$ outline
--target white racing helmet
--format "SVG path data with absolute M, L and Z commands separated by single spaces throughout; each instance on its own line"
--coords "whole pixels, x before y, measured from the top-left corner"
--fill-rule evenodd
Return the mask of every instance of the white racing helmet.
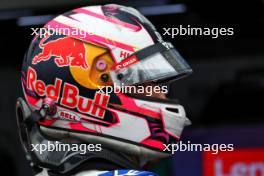
M 110 150 L 147 159 L 169 156 L 164 150 L 166 144 L 178 143 L 184 126 L 190 123 L 185 114 L 184 108 L 176 102 L 171 100 L 145 96 L 137 96 L 133 94 L 121 91 L 123 86 L 139 86 L 150 82 L 157 86 L 161 83 L 165 83 L 173 81 L 191 73 L 192 69 L 169 42 L 164 42 L 155 28 L 146 18 L 133 8 L 112 4 L 101 6 L 90 6 L 76 9 L 61 15 L 48 22 L 41 31 L 33 40 L 24 58 L 21 78 L 24 97 L 17 100 L 17 116 L 21 139 L 30 159 L 39 166 L 50 168 L 60 168 L 60 172 L 67 172 L 94 154 L 88 151 L 89 155 L 81 155 L 77 152 L 46 151 L 43 155 L 36 151 L 32 152 L 32 144 L 40 144 L 60 142 L 70 144 L 76 143 L 101 144 L 103 149 L 106 148 Z M 109 87 L 118 86 L 117 91 L 106 92 Z M 100 155 L 104 157 L 108 154 L 104 153 Z

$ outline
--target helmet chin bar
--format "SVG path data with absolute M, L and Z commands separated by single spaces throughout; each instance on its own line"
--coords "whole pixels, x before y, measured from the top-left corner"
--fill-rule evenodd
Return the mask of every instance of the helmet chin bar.
M 168 157 L 170 155 L 168 154 L 157 150 L 149 149 L 149 148 L 138 145 L 115 139 L 110 139 L 106 137 L 93 135 L 91 134 L 74 132 L 63 130 L 40 126 L 40 130 L 48 136 L 52 137 L 56 136 L 57 137 L 66 137 L 66 136 L 71 138 L 78 139 L 84 142 L 98 144 L 102 144 L 103 147 L 116 149 L 114 151 L 118 151 L 139 157 L 143 157 L 147 159 L 151 159 Z
M 119 156 L 118 152 L 112 152 L 112 149 L 115 149 L 115 151 L 119 151 L 124 154 L 138 157 L 140 161 L 139 165 L 143 166 L 149 159 L 160 157 L 166 157 L 170 155 L 163 152 L 157 151 L 141 146 L 124 142 L 119 140 L 113 139 L 109 139 L 105 137 L 85 134 L 63 130 L 55 129 L 42 126 L 38 126 L 37 119 L 39 120 L 43 118 L 39 111 L 31 111 L 26 102 L 21 98 L 17 98 L 16 108 L 17 124 L 18 126 L 20 137 L 21 142 L 26 153 L 27 159 L 30 163 L 35 172 L 39 172 L 43 168 L 47 168 L 52 172 L 60 174 L 69 172 L 84 162 L 90 159 L 95 158 L 101 158 L 110 161 L 114 163 L 120 163 L 123 168 L 135 168 L 135 165 L 131 163 L 125 159 Z M 64 139 L 68 139 L 77 140 L 86 143 L 98 143 L 102 144 L 103 150 L 97 153 L 92 152 L 88 152 L 84 155 L 74 155 L 66 160 L 61 159 L 61 163 L 52 162 L 50 163 L 43 162 L 43 158 L 38 152 L 30 150 L 32 149 L 31 143 L 32 144 L 36 138 L 42 138 L 47 141 L 49 137 L 55 140 L 63 141 Z M 52 152 L 51 155 L 55 155 Z M 45 136 L 44 138 L 43 133 Z

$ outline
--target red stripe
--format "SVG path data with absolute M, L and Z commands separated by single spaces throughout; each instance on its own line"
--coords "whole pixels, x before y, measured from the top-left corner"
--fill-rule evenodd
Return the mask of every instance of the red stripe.
M 58 105 L 58 107 L 59 107 L 63 110 L 64 110 L 75 113 L 76 114 L 80 116 L 82 120 L 87 121 L 94 123 L 103 123 L 109 125 L 111 125 L 111 123 L 101 120 L 97 119 L 92 116 L 91 116 L 88 114 L 79 113 L 75 111 L 73 111 Z
M 85 37 L 79 34 L 81 33 L 79 31 L 78 34 L 74 35 L 70 35 L 71 37 L 76 38 L 83 41 L 88 42 L 96 43 L 100 45 L 105 44 L 107 44 L 118 47 L 118 48 L 122 48 L 122 49 L 134 52 L 134 47 L 126 44 L 122 43 L 109 39 L 108 39 L 104 37 L 93 34 L 91 34 L 87 32 L 85 32 Z M 65 28 L 63 29 L 69 28 L 70 34 L 75 33 L 76 33 L 76 28 L 74 29 L 70 26 L 65 25 L 56 21 L 52 20 L 46 25 L 44 26 L 46 27 L 55 28 L 53 29 Z
M 132 112 L 136 112 L 142 114 L 158 119 L 160 119 L 160 113 L 153 111 L 152 110 L 137 106 L 134 99 L 124 95 L 121 93 L 117 93 L 117 95 L 120 99 L 122 103 L 122 106 L 121 107 L 128 110 Z
M 86 9 L 81 8 L 73 10 L 73 11 L 77 13 L 82 13 L 98 18 L 102 20 L 103 20 L 116 24 L 123 26 L 123 27 L 131 29 L 135 31 L 139 31 L 141 28 L 141 27 L 131 24 L 121 21 L 117 19 L 112 18 L 102 15 L 95 13 Z
M 85 127 L 80 123 L 69 123 L 69 125 L 70 129 L 75 130 L 88 132 L 97 133 L 95 130 L 89 129 L 86 127 Z
M 37 122 L 41 125 L 46 126 L 52 126 L 53 123 L 57 121 L 57 119 L 48 119 L 50 120 L 46 119 L 43 121 L 41 121 Z
M 121 69 L 125 68 L 130 67 L 130 66 L 135 64 L 138 63 L 138 60 L 136 56 L 134 55 L 132 56 L 127 58 L 123 60 L 117 64 L 113 65 L 111 69 L 112 70 Z
M 106 107 L 109 99 L 109 96 L 103 95 L 103 101 L 101 105 L 102 107 Z M 103 117 L 105 110 L 106 109 L 100 108 L 100 110 L 98 116 L 102 118 L 103 118 Z
M 161 142 L 157 140 L 150 139 L 146 139 L 142 141 L 139 143 L 146 145 L 156 148 L 161 149 L 159 150 L 163 150 L 165 147 L 162 142 Z
M 95 98 L 95 99 L 92 111 L 91 112 L 92 115 L 96 115 L 96 113 L 98 108 L 99 102 L 100 104 L 101 94 L 100 93 L 96 93 Z

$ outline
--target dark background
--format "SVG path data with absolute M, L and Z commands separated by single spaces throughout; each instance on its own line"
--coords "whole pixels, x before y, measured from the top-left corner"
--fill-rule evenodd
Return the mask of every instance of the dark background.
M 1 173 L 7 171 L 9 175 L 30 175 L 30 171 L 19 142 L 15 119 L 15 101 L 19 94 L 20 81 L 19 72 L 24 54 L 32 38 L 30 27 L 39 27 L 57 15 L 81 6 L 111 3 L 116 3 L 135 7 L 141 11 L 157 28 L 162 35 L 164 27 L 179 27 L 180 24 L 195 27 L 234 27 L 234 36 L 219 36 L 216 40 L 209 36 L 178 36 L 173 39 L 165 35 L 166 40 L 170 40 L 193 68 L 194 74 L 173 84 L 169 96 L 179 99 L 186 109 L 188 117 L 192 120 L 193 125 L 187 129 L 184 136 L 191 135 L 200 130 L 221 129 L 227 127 L 233 129 L 245 129 L 249 126 L 253 128 L 264 124 L 263 100 L 264 96 L 264 1 L 258 0 L 245 1 L 215 0 L 183 0 L 179 1 L 167 0 L 97 1 L 77 0 L 73 1 L 53 0 L 0 0 L 0 62 L 0 89 L 1 93 L 0 104 L 1 119 L 0 128 L 0 161 Z M 156 170 L 162 175 L 173 175 L 171 160 L 168 159 L 156 166 Z M 263 133 L 264 128 L 258 128 L 250 140 L 263 141 L 263 136 L 257 136 Z M 217 138 L 218 133 L 214 133 L 213 137 Z M 206 131 L 203 135 L 207 135 Z

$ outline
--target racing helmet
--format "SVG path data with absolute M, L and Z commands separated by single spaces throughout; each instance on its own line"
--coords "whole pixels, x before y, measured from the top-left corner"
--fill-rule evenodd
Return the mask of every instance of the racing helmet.
M 17 119 L 21 140 L 29 158 L 42 167 L 54 168 L 63 165 L 60 170 L 65 171 L 66 163 L 69 170 L 80 162 L 91 156 L 93 152 L 86 156 L 81 156 L 73 152 L 69 153 L 61 152 L 46 152 L 40 153 L 36 151 L 32 152 L 32 144 L 38 144 L 58 141 L 62 143 L 81 143 L 102 144 L 103 149 L 106 148 L 120 152 L 150 159 L 170 156 L 165 150 L 165 144 L 177 143 L 180 138 L 183 128 L 190 123 L 186 115 L 183 107 L 174 100 L 162 99 L 149 96 L 140 96 L 123 90 L 127 88 L 136 87 L 135 91 L 147 82 L 158 86 L 170 82 L 190 74 L 192 70 L 171 43 L 165 42 L 152 24 L 134 8 L 111 4 L 100 6 L 90 6 L 76 9 L 58 16 L 47 23 L 33 39 L 25 55 L 22 67 L 21 80 L 23 92 L 23 97 L 17 100 Z

